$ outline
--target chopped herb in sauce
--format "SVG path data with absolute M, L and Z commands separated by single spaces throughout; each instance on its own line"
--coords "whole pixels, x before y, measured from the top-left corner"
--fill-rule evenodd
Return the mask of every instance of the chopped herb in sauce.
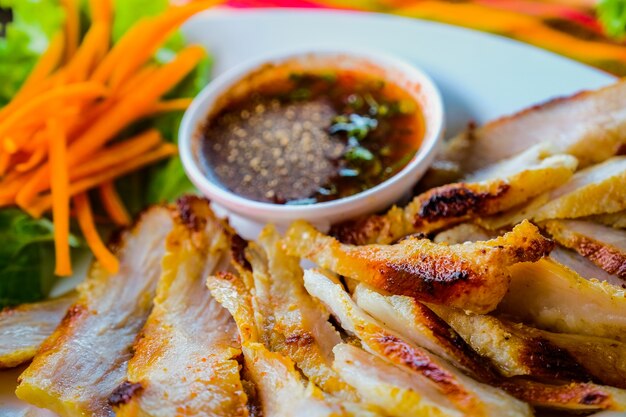
M 202 157 L 207 173 L 215 178 L 226 188 L 244 197 L 259 201 L 293 205 L 302 205 L 334 200 L 352 195 L 373 187 L 393 176 L 408 164 L 421 144 L 423 132 L 423 121 L 417 103 L 404 91 L 391 83 L 354 71 L 337 70 L 314 72 L 292 72 L 267 82 L 242 98 L 227 100 L 219 112 L 209 117 L 203 130 Z

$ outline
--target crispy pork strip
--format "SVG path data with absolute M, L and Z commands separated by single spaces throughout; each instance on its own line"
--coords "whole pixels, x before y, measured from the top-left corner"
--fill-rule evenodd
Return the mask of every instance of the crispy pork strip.
M 151 310 L 157 282 L 161 272 L 161 259 L 164 253 L 164 241 L 172 226 L 172 215 L 170 209 L 162 207 L 153 207 L 145 212 L 132 229 L 123 234 L 115 251 L 120 261 L 119 272 L 112 276 L 96 263 L 92 267 L 85 282 L 78 289 L 79 297 L 76 303 L 70 308 L 59 326 L 44 343 L 30 365 L 20 377 L 16 393 L 19 398 L 40 407 L 49 409 L 63 416 L 111 416 L 113 412 L 107 397 L 125 380 L 127 364 L 132 355 L 131 349 L 136 336 L 143 326 Z
M 480 241 L 486 241 L 497 236 L 498 235 L 477 225 L 469 223 L 463 223 L 438 233 L 432 240 L 436 243 L 458 244 L 462 243 Z
M 621 389 L 587 383 L 567 383 L 560 385 L 550 385 L 522 379 L 505 381 L 500 386 L 512 395 L 537 407 L 576 412 L 586 412 L 602 410 L 626 411 L 626 396 L 625 391 Z M 619 412 L 619 416 L 624 414 Z
M 619 212 L 626 209 L 626 196 L 624 192 L 626 188 L 626 156 L 618 156 L 610 159 L 601 164 L 595 165 L 577 172 L 569 181 L 547 193 L 547 202 L 532 214 L 533 219 L 539 221 L 552 219 L 575 218 L 599 214 Z
M 256 305 L 261 306 L 264 317 L 263 329 L 266 334 L 262 337 L 267 343 L 271 351 L 278 352 L 292 359 L 307 378 L 327 392 L 349 400 L 357 400 L 356 392 L 338 376 L 332 368 L 333 359 L 332 348 L 342 342 L 340 335 L 328 321 L 329 314 L 323 305 L 316 302 L 306 291 L 303 284 L 303 273 L 298 258 L 287 255 L 281 245 L 279 235 L 274 227 L 270 225 L 264 228 L 258 239 L 259 245 L 251 243 L 247 251 L 249 261 L 252 265 L 255 291 Z
M 249 343 L 244 346 L 244 353 L 247 362 L 252 363 L 248 368 L 248 374 L 257 387 L 261 402 L 263 406 L 263 415 L 272 417 L 293 416 L 295 412 L 304 416 L 345 416 L 349 415 L 346 410 L 323 400 L 324 394 L 312 383 L 306 384 L 295 369 L 293 361 L 279 353 L 271 352 L 260 343 Z
M 621 286 L 624 282 L 616 276 L 612 275 L 594 264 L 588 259 L 578 253 L 558 245 L 550 252 L 550 258 L 566 266 L 585 278 L 590 279 L 594 278 L 602 281 L 606 281 L 615 285 Z M 485 241 L 498 235 L 493 232 L 485 229 L 474 224 L 464 223 L 441 232 L 434 237 L 433 242 L 440 243 L 457 244 L 466 242 Z
M 626 383 L 626 353 L 625 344 L 609 339 L 586 336 L 553 333 L 531 328 L 522 324 L 512 323 L 492 316 L 467 314 L 461 311 L 441 306 L 432 306 L 433 310 L 450 325 L 468 343 L 480 354 L 492 360 L 502 374 L 508 377 L 519 376 L 529 376 L 549 380 L 577 381 L 581 382 L 594 381 L 623 388 Z
M 472 172 L 517 154 L 536 144 L 549 140 L 559 152 L 571 154 L 578 158 L 583 166 L 598 163 L 616 154 L 620 147 L 626 143 L 626 81 L 620 81 L 612 85 L 595 91 L 582 92 L 566 98 L 552 100 L 542 105 L 534 106 L 510 116 L 501 118 L 469 131 L 452 140 L 448 147 L 452 150 L 458 149 L 457 142 L 469 141 L 469 145 L 464 144 L 462 153 L 445 153 L 447 157 L 460 165 L 463 172 Z
M 538 146 L 523 154 L 476 173 L 468 177 L 462 182 L 444 185 L 422 193 L 404 208 L 393 207 L 386 214 L 370 216 L 336 225 L 331 230 L 331 234 L 343 242 L 362 245 L 370 243 L 389 244 L 405 236 L 417 233 L 430 233 L 471 219 L 494 215 L 509 210 L 567 182 L 572 176 L 577 166 L 577 160 L 569 155 L 551 155 L 548 147 Z
M 614 285 L 620 286 L 624 284 L 623 280 L 614 275 L 610 274 L 596 265 L 587 258 L 574 251 L 558 245 L 550 254 L 550 258 L 575 271 L 579 275 L 587 279 L 596 279 L 602 281 L 608 282 Z
M 528 222 L 524 222 L 515 227 L 511 232 L 490 241 L 448 246 L 434 243 L 426 239 L 408 238 L 394 245 L 376 245 L 354 246 L 342 244 L 330 237 L 322 234 L 306 222 L 300 221 L 294 223 L 288 230 L 283 243 L 288 253 L 308 259 L 336 273 L 355 279 L 379 289 L 395 294 L 412 296 L 421 301 L 445 304 L 479 313 L 489 312 L 495 308 L 507 291 L 510 278 L 507 267 L 519 262 L 533 262 L 548 254 L 554 244 L 540 235 L 537 228 Z
M 426 350 L 420 349 L 381 327 L 373 327 L 376 323 L 355 306 L 339 286 L 335 285 L 336 295 L 331 291 L 315 289 L 324 292 L 325 299 L 334 305 L 333 313 L 338 315 L 343 327 L 348 331 L 356 333 L 366 349 L 396 364 L 415 371 L 420 368 L 430 373 L 438 369 L 431 365 L 446 364 Z M 535 406 L 546 408 L 569 410 L 624 410 L 626 406 L 624 391 L 609 387 L 589 383 L 549 384 L 516 378 L 497 378 L 488 380 L 488 383 L 503 389 L 512 395 Z M 430 374 L 437 376 L 441 386 L 446 371 L 464 381 L 467 387 L 476 390 L 486 386 L 470 379 L 448 365 L 438 368 L 444 372 Z M 500 403 L 491 394 L 482 392 L 478 395 L 482 401 Z M 468 415 L 481 415 L 478 410 L 471 410 Z M 423 352 L 427 353 L 434 361 L 424 358 Z M 333 284 L 327 276 L 325 285 Z M 311 272 L 306 271 L 305 282 Z M 493 411 L 494 415 L 499 415 L 500 411 Z M 447 379 L 448 385 L 452 379 Z
M 205 279 L 224 259 L 228 249 L 228 228 L 213 215 L 208 201 L 195 197 L 185 197 L 178 201 L 178 212 L 172 232 L 167 236 L 162 276 L 159 281 L 153 309 L 134 347 L 134 354 L 128 365 L 127 379 L 112 395 L 110 400 L 117 405 L 116 413 L 117 417 L 136 416 L 168 417 L 176 415 L 224 417 L 247 416 L 246 400 L 239 374 L 237 358 L 241 353 L 236 326 L 229 313 L 210 295 Z
M 75 301 L 77 297 L 76 291 L 54 299 L 12 307 L 7 307 L 0 312 L 0 369 L 15 367 L 32 359 L 43 342 L 50 336 L 61 321 L 67 310 Z
M 478 354 L 465 342 L 461 336 L 428 307 L 411 297 L 394 295 L 384 295 L 363 284 L 358 284 L 353 293 L 353 297 L 359 307 L 367 313 L 390 329 L 398 333 L 418 346 L 425 348 L 447 360 L 478 380 L 484 382 L 496 380 L 498 375 L 492 367 L 490 362 Z
M 465 375 L 444 360 L 426 350 L 411 343 L 398 334 L 385 328 L 355 304 L 343 287 L 331 277 L 315 270 L 306 270 L 304 277 L 306 290 L 326 305 L 337 318 L 346 331 L 357 336 L 365 349 L 411 372 L 412 375 L 425 383 L 429 382 L 457 408 L 468 415 L 475 416 L 522 416 L 533 415 L 528 405 L 519 401 L 496 388 L 480 383 Z M 436 406 L 435 399 L 430 399 L 431 403 Z
M 335 357 L 334 366 L 342 377 L 357 389 L 361 396 L 372 400 L 381 408 L 385 410 L 385 414 L 391 417 L 419 416 L 428 417 L 462 417 L 466 414 L 452 406 L 446 397 L 440 393 L 430 383 L 414 376 L 409 372 L 367 352 L 357 347 L 346 344 L 339 344 L 333 350 Z
M 295 368 L 294 362 L 289 358 L 277 352 L 272 352 L 259 340 L 263 330 L 258 328 L 253 318 L 255 314 L 250 294 L 241 278 L 229 273 L 220 273 L 207 279 L 207 284 L 212 294 L 231 314 L 237 324 L 242 342 L 242 347 L 246 375 L 255 386 L 257 398 L 260 404 L 261 414 L 265 417 L 292 417 L 296 412 L 298 416 L 313 417 L 375 417 L 380 415 L 377 410 L 367 406 L 339 399 L 325 393 L 313 383 L 305 380 Z
M 410 297 L 402 296 L 385 296 L 360 283 L 353 296 L 361 308 L 393 330 L 415 343 L 449 360 L 462 369 L 468 369 L 475 378 L 481 381 L 497 381 L 499 374 L 509 377 L 524 375 L 554 380 L 595 381 L 622 388 L 626 388 L 626 345 L 611 339 L 586 336 L 552 333 L 509 322 L 492 316 L 467 314 L 462 311 L 432 304 L 432 310 Z M 500 372 L 493 372 L 492 361 Z
M 588 220 L 600 223 L 614 228 L 621 229 L 626 229 L 626 210 L 624 210 L 619 212 L 606 214 L 601 214 L 597 215 L 589 216 Z
M 616 229 L 588 221 L 572 220 L 555 220 L 546 222 L 545 228 L 558 243 L 576 251 L 581 255 L 589 259 L 605 271 L 626 280 L 626 231 Z
M 603 337 L 626 342 L 626 291 L 609 283 L 584 279 L 572 270 L 551 259 L 543 259 L 536 263 L 524 263 L 515 265 L 510 268 L 512 278 L 509 290 L 498 307 L 497 313 L 516 321 L 520 321 L 549 331 Z

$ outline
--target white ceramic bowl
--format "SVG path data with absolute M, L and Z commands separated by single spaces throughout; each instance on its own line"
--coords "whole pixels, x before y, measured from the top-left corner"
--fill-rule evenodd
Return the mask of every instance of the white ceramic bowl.
M 379 52 L 322 49 L 310 50 L 284 53 L 253 60 L 235 67 L 216 78 L 197 96 L 185 114 L 180 127 L 179 146 L 182 162 L 188 176 L 198 189 L 211 200 L 231 212 L 255 222 L 285 224 L 297 219 L 306 219 L 321 227 L 357 216 L 382 210 L 395 202 L 408 192 L 424 173 L 433 160 L 438 144 L 443 136 L 444 112 L 440 93 L 430 77 L 418 68 L 399 59 Z M 425 131 L 421 146 L 411 161 L 400 172 L 377 186 L 352 196 L 332 201 L 305 205 L 279 205 L 251 200 L 231 192 L 205 174 L 199 159 L 200 151 L 201 129 L 209 115 L 219 111 L 220 99 L 248 75 L 268 64 L 280 65 L 292 62 L 302 68 L 367 69 L 368 73 L 391 81 L 411 94 L 421 107 L 425 123 Z

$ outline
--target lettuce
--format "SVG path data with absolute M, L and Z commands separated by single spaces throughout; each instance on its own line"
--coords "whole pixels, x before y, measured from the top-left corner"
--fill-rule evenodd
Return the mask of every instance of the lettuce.
M 0 96 L 0 107 L 6 104 L 17 91 L 36 62 L 39 56 L 47 47 L 49 40 L 60 27 L 63 19 L 63 12 L 57 0 L 0 0 L 0 8 L 12 11 L 13 21 L 6 26 L 6 32 L 4 37 L 0 39 Z
M 34 219 L 17 208 L 0 209 L 0 307 L 38 300 L 46 297 L 55 279 L 53 272 L 54 266 L 53 225 L 49 219 Z M 35 64 L 40 54 L 44 52 L 52 36 L 61 28 L 64 16 L 58 0 L 0 0 L 0 9 L 6 12 L 0 15 L 0 33 L 2 33 L 2 17 L 8 15 L 5 10 L 11 10 L 13 19 L 6 27 L 6 34 L 0 40 L 0 108 L 10 100 Z M 150 204 L 172 200 L 184 193 L 193 191 L 193 187 L 187 178 L 177 157 L 132 174 L 118 181 L 118 188 L 131 213 L 137 213 Z M 136 21 L 145 16 L 158 14 L 168 7 L 168 0 L 114 0 L 116 11 L 112 37 L 115 43 Z M 159 129 L 165 138 L 173 142 L 177 142 L 177 133 L 182 113 L 159 116 L 130 127 L 121 137 L 151 127 Z M 170 97 L 193 97 L 208 82 L 210 63 L 207 59 L 185 80 L 167 95 Z M 184 45 L 184 39 L 177 33 L 171 37 L 156 55 L 155 59 L 160 62 L 169 61 Z M 72 235 L 71 245 L 76 248 L 81 242 Z M 87 10 L 83 10 L 82 16 L 88 16 Z
M 141 18 L 147 16 L 152 16 L 157 15 L 164 11 L 168 6 L 168 0 L 114 0 L 115 20 L 113 26 L 113 41 L 115 42 L 131 27 Z
M 153 204 L 172 201 L 184 194 L 195 192 L 195 188 L 186 176 L 180 160 L 177 156 L 170 159 L 121 179 L 117 183 L 120 193 L 131 213 L 135 213 L 147 206 Z M 138 20 L 143 17 L 159 14 L 168 6 L 169 0 L 115 0 L 116 16 L 113 31 L 113 37 L 116 41 Z M 167 98 L 194 97 L 209 82 L 211 65 L 211 61 L 208 57 L 200 63 L 194 71 L 173 90 L 167 94 Z M 178 142 L 178 130 L 182 117 L 182 113 L 173 113 L 158 116 L 147 123 L 160 131 L 164 138 L 174 143 Z M 175 33 L 154 56 L 159 63 L 169 62 L 185 44 L 184 39 L 180 33 Z
M 150 176 L 151 180 L 147 190 L 145 204 L 153 204 L 166 201 L 172 201 L 182 195 L 195 192 L 195 188 L 184 171 L 180 158 L 176 156 L 152 169 Z M 196 68 L 174 91 L 170 92 L 169 96 L 176 97 L 193 97 L 199 93 L 202 88 L 208 84 L 210 76 L 211 60 L 206 57 Z M 172 113 L 155 120 L 154 126 L 159 129 L 164 137 L 176 143 L 178 139 L 178 130 L 182 117 L 182 113 Z
M 597 12 L 598 18 L 603 27 L 606 34 L 611 37 L 620 40 L 626 36 L 626 2 L 623 0 L 600 0 L 597 5 Z
M 17 209 L 0 209 L 0 298 L 0 308 L 9 305 L 38 300 L 46 296 L 54 280 L 53 271 L 54 267 L 53 224 L 47 219 L 34 219 Z M 61 26 L 63 13 L 57 0 L 0 0 L 0 8 L 5 10 L 4 17 L 9 15 L 6 10 L 10 10 L 12 21 L 5 24 L 4 36 L 0 40 L 0 107 L 6 104 L 17 91 L 35 64 L 39 56 L 47 47 L 49 40 Z
M 53 227 L 52 221 L 45 218 L 41 219 L 34 219 L 20 210 L 15 208 L 0 210 L 0 272 L 0 307 L 39 300 L 47 295 L 54 281 L 53 271 L 54 267 Z M 72 235 L 70 243 L 74 248 L 79 245 L 78 239 Z

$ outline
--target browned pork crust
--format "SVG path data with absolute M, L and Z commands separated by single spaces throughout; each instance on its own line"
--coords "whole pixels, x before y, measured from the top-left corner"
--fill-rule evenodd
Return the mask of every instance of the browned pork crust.
M 558 243 L 574 250 L 607 272 L 626 280 L 626 232 L 588 221 L 566 220 L 558 221 L 546 221 L 545 228 Z
M 205 284 L 205 277 L 227 259 L 230 231 L 229 227 L 214 216 L 207 200 L 189 196 L 178 201 L 173 229 L 166 238 L 166 250 L 162 263 L 162 270 L 152 311 L 133 348 L 134 354 L 128 365 L 127 379 L 108 400 L 115 405 L 117 417 L 143 415 L 155 417 L 169 417 L 183 412 L 187 416 L 247 417 L 246 396 L 240 379 L 238 358 L 241 354 L 235 323 L 230 315 L 210 294 Z
M 57 298 L 40 302 L 25 304 L 15 307 L 9 307 L 0 311 L 0 368 L 9 368 L 17 366 L 32 359 L 40 346 L 59 324 L 68 308 L 75 302 L 77 295 L 75 291 Z
M 284 246 L 288 253 L 312 260 L 322 267 L 342 275 L 394 294 L 411 296 L 423 301 L 448 305 L 476 312 L 487 312 L 494 309 L 507 291 L 510 278 L 507 267 L 520 262 L 534 262 L 547 255 L 553 249 L 553 243 L 541 235 L 536 227 L 528 222 L 523 222 L 505 235 L 486 242 L 476 242 L 471 244 L 451 245 L 437 244 L 425 239 L 408 238 L 394 245 L 375 245 L 355 246 L 345 245 L 330 237 L 324 235 L 305 222 L 296 222 L 289 229 L 284 240 Z
M 31 364 L 20 377 L 16 393 L 18 397 L 39 407 L 50 409 L 63 416 L 79 416 L 108 417 L 113 413 L 107 399 L 115 388 L 125 380 L 126 364 L 132 355 L 131 348 L 152 307 L 152 301 L 161 269 L 161 260 L 164 250 L 163 242 L 172 225 L 171 209 L 162 207 L 153 207 L 144 213 L 133 228 L 122 234 L 117 245 L 116 252 L 120 260 L 120 268 L 118 274 L 110 275 L 96 263 L 92 268 L 85 282 L 79 288 L 79 299 L 68 311 L 60 325 L 44 343 Z
M 626 119 L 623 110 L 626 106 L 626 84 L 623 80 L 594 91 L 583 91 L 567 97 L 554 99 L 542 104 L 532 106 L 515 114 L 497 119 L 460 135 L 447 146 L 451 150 L 459 148 L 457 142 L 468 142 L 461 153 L 444 152 L 445 158 L 458 163 L 463 172 L 471 172 L 518 153 L 536 144 L 549 140 L 555 147 L 557 151 L 572 154 L 585 166 L 602 161 L 616 154 L 626 142 Z M 469 134 L 470 140 L 464 137 Z
M 553 155 L 548 146 L 537 146 L 520 155 L 489 167 L 466 178 L 466 181 L 441 186 L 422 193 L 416 197 L 403 209 L 394 207 L 384 214 L 371 216 L 343 223 L 333 226 L 330 233 L 344 243 L 359 244 L 377 243 L 384 244 L 392 243 L 405 236 L 417 233 L 428 233 L 472 219 L 498 214 L 522 204 L 543 193 L 561 185 L 571 178 L 577 166 L 576 159 L 568 155 Z
M 586 383 L 572 383 L 560 385 L 550 385 L 532 381 L 520 380 L 501 382 L 500 387 L 518 399 L 528 402 L 538 407 L 576 411 L 613 410 L 624 412 L 626 404 L 624 391 L 609 387 Z

